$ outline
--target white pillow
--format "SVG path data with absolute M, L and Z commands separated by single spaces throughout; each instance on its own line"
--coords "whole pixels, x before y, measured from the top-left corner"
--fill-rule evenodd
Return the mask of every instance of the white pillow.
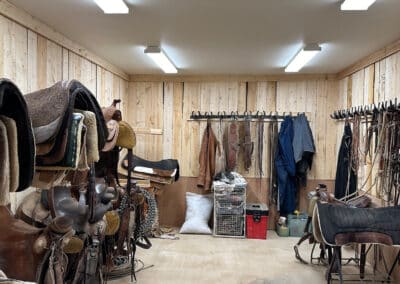
M 208 225 L 208 222 L 210 218 L 213 207 L 212 194 L 204 195 L 187 192 L 186 195 L 186 214 L 185 221 L 180 230 L 180 233 L 185 234 L 212 234 L 212 232 Z

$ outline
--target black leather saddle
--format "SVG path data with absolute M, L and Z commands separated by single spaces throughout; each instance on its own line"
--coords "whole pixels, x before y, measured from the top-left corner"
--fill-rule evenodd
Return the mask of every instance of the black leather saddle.
M 353 242 L 360 243 L 380 243 L 388 245 L 400 245 L 400 206 L 377 208 L 356 208 L 346 207 L 339 205 L 318 203 L 317 207 L 320 231 L 325 242 L 330 245 L 335 246 Z

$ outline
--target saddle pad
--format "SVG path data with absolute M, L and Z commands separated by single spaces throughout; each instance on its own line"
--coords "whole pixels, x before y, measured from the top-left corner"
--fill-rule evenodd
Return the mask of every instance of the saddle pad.
M 68 109 L 70 96 L 66 87 L 67 81 L 59 82 L 48 88 L 24 95 L 27 103 L 32 122 L 36 143 L 39 144 L 49 140 L 57 135 Z
M 10 185 L 10 181 L 9 177 L 10 173 L 9 152 L 8 140 L 7 135 L 7 131 L 6 127 L 0 119 L 0 206 L 7 206 L 10 202 L 10 197 L 9 193 Z
M 394 245 L 400 245 L 400 206 L 377 208 L 356 208 L 346 207 L 339 205 L 317 203 L 320 230 L 325 243 L 331 245 L 335 245 L 335 238 L 337 234 L 350 233 L 362 233 L 371 232 L 384 234 L 390 236 Z
M 100 158 L 99 155 L 98 144 L 97 125 L 96 121 L 96 117 L 94 113 L 90 111 L 75 110 L 75 112 L 82 113 L 84 116 L 84 120 L 83 122 L 86 127 L 86 147 L 87 159 L 87 163 L 90 164 L 94 162 L 98 162 Z
M 91 111 L 95 114 L 98 139 L 98 144 L 99 150 L 103 148 L 105 143 L 105 138 L 108 133 L 103 115 L 96 99 L 90 91 L 82 84 L 75 80 L 70 81 L 61 81 L 49 88 L 32 93 L 26 95 L 29 108 L 32 118 L 35 135 L 37 139 L 36 143 L 39 144 L 46 142 L 51 144 L 47 146 L 52 150 L 46 154 L 52 154 L 51 151 L 57 150 L 61 141 L 65 129 L 69 129 L 71 121 L 73 110 L 76 109 Z
M 104 147 L 102 150 L 103 152 L 107 152 L 114 148 L 116 144 L 119 134 L 119 125 L 117 121 L 113 120 L 109 120 L 107 123 L 108 133 L 108 135 L 105 146 Z
M 176 170 L 176 172 L 175 177 L 165 177 L 137 172 L 132 172 L 132 178 L 151 180 L 153 182 L 159 183 L 162 184 L 171 184 L 179 179 L 179 165 L 178 163 Z M 118 162 L 118 174 L 124 177 L 128 177 L 128 171 L 126 166 L 127 164 L 127 150 L 123 149 L 120 154 L 120 158 Z M 124 165 L 125 162 L 125 167 Z
M 18 144 L 17 129 L 15 121 L 12 119 L 2 115 L 0 115 L 0 119 L 4 124 L 6 128 L 7 132 L 8 146 L 9 150 L 10 176 L 10 192 L 14 192 L 18 189 L 19 175 L 19 171 L 18 148 Z
M 147 174 L 151 174 L 158 175 L 162 177 L 174 177 L 176 182 L 179 177 L 179 164 L 177 160 L 173 159 L 168 159 L 157 161 L 149 161 L 141 158 L 133 154 L 132 164 L 132 168 L 136 171 L 141 172 Z M 128 159 L 127 154 L 124 158 L 125 169 L 128 169 L 127 164 Z M 147 172 L 143 171 L 146 167 Z M 151 169 L 152 173 L 149 173 Z
M 73 116 L 71 126 L 69 130 L 67 146 L 64 157 L 61 162 L 51 165 L 43 165 L 39 164 L 40 159 L 38 162 L 37 169 L 42 170 L 76 170 L 79 159 L 79 156 L 81 148 L 82 131 L 83 123 L 83 115 L 78 113 L 74 113 Z
M 34 136 L 33 136 L 31 120 L 29 116 L 27 106 L 24 97 L 16 86 L 11 81 L 4 79 L 0 79 L 0 114 L 4 115 L 14 120 L 16 124 L 18 141 L 23 141 L 23 143 L 18 143 L 19 178 L 18 187 L 17 191 L 23 190 L 29 187 L 32 182 L 34 172 L 35 148 Z

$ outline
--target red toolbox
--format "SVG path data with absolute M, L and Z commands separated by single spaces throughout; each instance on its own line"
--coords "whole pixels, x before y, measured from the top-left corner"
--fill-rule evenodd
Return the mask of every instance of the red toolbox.
M 266 239 L 267 237 L 268 211 L 268 208 L 266 204 L 258 203 L 247 203 L 246 206 L 246 237 L 252 239 Z

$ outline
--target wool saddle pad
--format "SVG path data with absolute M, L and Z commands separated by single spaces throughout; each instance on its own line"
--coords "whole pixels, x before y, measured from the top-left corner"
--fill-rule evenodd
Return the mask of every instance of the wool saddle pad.
M 10 189 L 9 187 L 10 192 L 14 192 L 18 189 L 19 175 L 19 171 L 18 150 L 17 129 L 15 121 L 12 119 L 2 115 L 0 115 L 0 119 L 4 124 L 6 128 L 9 152 L 9 163 L 10 177 L 9 175 L 10 183 Z
M 96 117 L 94 113 L 90 111 L 75 110 L 75 112 L 81 113 L 85 116 L 83 122 L 86 127 L 86 147 L 87 159 L 87 163 L 90 164 L 94 162 L 98 162 L 100 158 L 99 156 L 98 143 L 97 128 Z
M 52 147 L 48 147 L 49 152 L 40 154 L 52 155 L 51 151 L 56 151 L 62 142 L 62 137 L 65 133 L 65 129 L 69 129 L 72 121 L 72 116 L 74 109 L 86 110 L 94 113 L 96 118 L 96 123 L 98 139 L 98 147 L 100 151 L 104 146 L 108 133 L 103 114 L 97 101 L 93 95 L 83 84 L 75 80 L 70 81 L 60 81 L 51 87 L 28 94 L 25 97 L 28 104 L 29 110 L 31 117 L 37 144 L 51 142 Z
M 10 202 L 9 191 L 10 185 L 10 181 L 9 177 L 10 173 L 9 152 L 8 140 L 7 135 L 7 131 L 6 127 L 0 119 L 0 206 L 7 206 Z
M 35 144 L 32 129 L 32 125 L 30 117 L 28 113 L 27 105 L 24 97 L 16 86 L 10 81 L 6 79 L 0 79 L 0 114 L 10 118 L 14 120 L 17 128 L 18 145 L 18 149 L 19 179 L 17 192 L 27 188 L 31 185 L 34 173 L 35 151 Z

